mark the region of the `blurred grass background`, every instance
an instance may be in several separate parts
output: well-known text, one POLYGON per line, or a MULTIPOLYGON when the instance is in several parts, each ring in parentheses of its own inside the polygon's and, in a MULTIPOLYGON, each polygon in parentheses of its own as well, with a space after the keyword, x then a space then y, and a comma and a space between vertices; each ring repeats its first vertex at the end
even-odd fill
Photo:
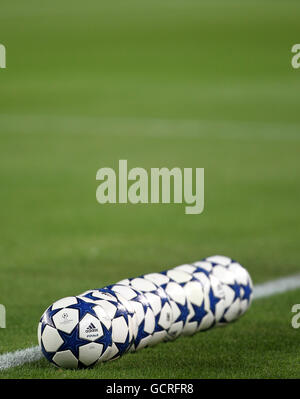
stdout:
MULTIPOLYGON (((39 317, 47 306, 56 299, 142 273, 160 270, 218 253, 235 258, 247 267, 256 283, 299 271, 299 139, 300 116, 299 109, 300 72, 291 68, 291 46, 299 41, 299 3, 295 1, 220 1, 172 0, 147 2, 134 0, 106 3, 99 1, 55 1, 43 3, 33 0, 27 2, 2 0, 0 16, 0 42, 7 48, 7 69, 0 70, 0 302, 7 307, 7 329, 0 331, 0 352, 36 345, 36 328, 39 317), (99 205, 96 201, 96 170, 106 166, 117 168, 119 159, 128 159, 128 167, 205 167, 205 209, 202 215, 185 215, 183 205, 99 205)), ((194 336, 195 343, 204 337, 194 336)))

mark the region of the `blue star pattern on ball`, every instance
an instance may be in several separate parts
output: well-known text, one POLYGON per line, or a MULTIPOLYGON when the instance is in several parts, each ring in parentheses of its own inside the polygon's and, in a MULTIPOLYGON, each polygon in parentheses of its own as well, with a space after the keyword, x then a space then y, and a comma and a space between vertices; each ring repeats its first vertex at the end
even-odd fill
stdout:
POLYGON ((191 305, 193 309, 194 315, 189 321, 190 323, 195 322, 197 323, 197 328, 198 328, 201 322, 208 312, 205 310, 205 306, 204 301, 201 306, 199 306, 192 304, 191 305))
POLYGON ((184 329, 190 315, 189 305, 188 300, 186 294, 184 290, 185 283, 189 282, 194 278, 186 273, 181 271, 168 270, 160 273, 155 273, 147 275, 147 278, 149 278, 156 282, 166 293, 172 308, 172 322, 168 331, 168 335, 167 339, 172 339, 177 338, 184 329))
POLYGON ((130 350, 135 351, 148 346, 152 339, 155 329, 155 324, 157 321, 154 314, 153 310, 149 302, 144 293, 126 285, 117 284, 106 287, 114 292, 116 292, 127 300, 131 304, 135 311, 136 315, 137 328, 137 332, 134 340, 134 344, 130 350))
POLYGON ((185 325, 187 319, 189 315, 189 310, 187 304, 188 303, 182 304, 178 302, 176 302, 176 304, 180 311, 180 314, 177 319, 173 320, 175 323, 179 321, 182 321, 184 326, 184 323, 185 325))
POLYGON ((213 327, 221 318, 224 312, 224 294, 221 283, 210 274, 213 269, 211 262, 200 261, 192 264, 186 264, 178 266, 174 269, 185 272, 192 276, 191 280, 186 284, 186 288, 196 280, 200 286, 195 284, 193 292, 187 292, 187 298, 192 302, 197 301, 198 306, 201 306, 198 315, 198 324, 195 332, 193 323, 195 319, 193 315, 193 307, 191 310, 191 315, 186 326, 185 327, 183 333, 185 335, 191 335, 197 331, 205 331, 213 327))
POLYGON ((243 301, 245 298, 248 302, 248 303, 250 302, 253 291, 251 285, 249 281, 247 285, 242 285, 242 286, 244 293, 242 297, 243 301))
POLYGON ((121 356, 129 350, 133 343, 137 333, 137 328, 135 318, 135 313, 129 302, 119 294, 115 292, 108 287, 106 287, 99 289, 95 289, 81 295, 88 300, 90 300, 102 307, 110 317, 112 324, 112 333, 114 344, 114 354, 108 360, 116 359, 121 356))
MULTIPOLYGON (((67 350, 69 350, 73 353, 76 358, 79 358, 79 351, 81 347, 87 344, 87 340, 79 338, 79 328, 77 327, 69 334, 60 331, 60 335, 64 342, 59 348, 60 352, 67 350)), ((111 334, 108 334, 107 329, 103 326, 104 332, 103 336, 95 341, 98 344, 104 345, 102 351, 105 352, 112 344, 111 334)), ((79 360, 79 368, 85 368, 85 367, 79 360)), ((92 366, 99 360, 96 360, 94 364, 89 365, 92 366)))
POLYGON ((237 262, 226 256, 215 255, 193 263, 180 265, 160 273, 151 273, 137 277, 123 280, 118 283, 99 289, 90 290, 77 296, 63 298, 53 303, 44 313, 38 324, 38 342, 44 356, 56 366, 67 368, 87 368, 104 361, 115 359, 128 352, 151 346, 163 341, 173 340, 182 335, 192 335, 199 331, 206 331, 214 326, 225 325, 236 320, 243 315, 252 303, 253 287, 251 278, 246 269, 237 262))
POLYGON ((52 319, 52 315, 53 316, 61 309, 52 310, 52 306, 50 306, 44 313, 40 320, 41 326, 41 331, 42 333, 47 324, 48 325, 54 328, 55 328, 55 326, 52 319))
POLYGON ((216 306, 221 300, 221 298, 215 296, 212 288, 210 288, 209 293, 210 309, 214 315, 216 311, 216 306))
POLYGON ((71 368, 81 368, 90 367, 97 363, 100 357, 106 352, 108 353, 112 344, 112 338, 111 323, 103 309, 92 303, 88 303, 77 297, 67 297, 55 303, 44 312, 44 314, 40 320, 38 333, 39 335, 39 344, 42 352, 46 358, 57 366, 61 366, 71 368))
POLYGON ((94 308, 95 304, 87 302, 82 299, 78 297, 77 298, 77 304, 71 305, 68 308, 77 309, 79 313, 79 319, 81 319, 86 315, 84 314, 88 313, 94 316, 97 316, 94 310, 94 308))
MULTIPOLYGON (((170 303, 168 298, 164 290, 159 288, 155 293, 159 295, 161 300, 161 309, 163 309, 166 307, 170 308, 170 303)), ((159 313, 155 315, 155 326, 156 324, 155 332, 164 331, 165 328, 163 324, 161 324, 160 320, 161 316, 161 312, 159 312, 159 313)), ((167 317, 167 321, 171 321, 171 312, 168 313, 166 317, 167 317)))
POLYGON ((236 281, 232 284, 228 284, 228 286, 232 289, 234 293, 234 297, 233 301, 237 300, 235 299, 239 299, 241 298, 240 291, 240 286, 236 281))
POLYGON ((167 334, 166 331, 170 325, 172 320, 171 313, 171 306, 168 295, 156 284, 152 281, 148 279, 144 276, 138 276, 140 277, 127 279, 118 282, 117 284, 122 285, 128 286, 138 291, 142 292, 148 301, 151 307, 155 317, 155 327, 152 336, 151 340, 149 340, 149 345, 154 345, 159 342, 163 341, 167 334))

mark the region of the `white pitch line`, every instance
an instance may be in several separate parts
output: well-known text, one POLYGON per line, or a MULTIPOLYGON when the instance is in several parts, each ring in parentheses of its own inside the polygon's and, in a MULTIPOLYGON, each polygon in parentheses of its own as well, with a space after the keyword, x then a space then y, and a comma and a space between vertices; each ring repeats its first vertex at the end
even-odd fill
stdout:
POLYGON ((253 292, 254 299, 258 299, 260 298, 272 296, 277 294, 282 293, 296 289, 300 287, 300 274, 295 274, 297 275, 292 275, 287 277, 281 278, 261 284, 255 286, 253 292))
MULTIPOLYGON (((253 291, 253 298, 254 300, 294 290, 300 287, 300 274, 297 274, 282 278, 281 278, 264 283, 256 285, 253 291)), ((0 355, 0 371, 23 365, 27 363, 31 363, 40 360, 43 356, 40 350, 39 346, 29 348, 25 349, 7 353, 0 355)))
POLYGON ((4 370, 18 366, 24 365, 25 363, 29 363, 37 361, 41 359, 42 358, 42 354, 40 349, 38 345, 34 347, 29 348, 22 350, 18 350, 14 352, 11 352, 0 355, 0 371, 4 370))

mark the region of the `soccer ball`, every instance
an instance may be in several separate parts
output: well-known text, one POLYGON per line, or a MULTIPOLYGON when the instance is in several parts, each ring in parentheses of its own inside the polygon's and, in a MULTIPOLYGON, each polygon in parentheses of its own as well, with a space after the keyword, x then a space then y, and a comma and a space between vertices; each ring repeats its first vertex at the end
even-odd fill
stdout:
POLYGON ((184 287, 187 293, 187 297, 191 305, 190 315, 188 321, 183 331, 183 335, 190 335, 197 331, 205 331, 213 327, 223 316, 225 308, 225 295, 221 283, 204 268, 199 267, 192 265, 186 264, 175 267, 174 270, 182 271, 190 274, 193 278, 184 287), (200 292, 199 282, 201 285, 201 290, 200 292))
POLYGON ((164 340, 167 335, 167 331, 171 325, 172 321, 172 312, 171 305, 169 299, 163 289, 159 287, 154 283, 144 278, 144 276, 128 279, 126 279, 118 282, 117 284, 125 285, 143 293, 147 299, 153 311, 155 319, 155 326, 154 331, 150 340, 149 338, 148 346, 152 346, 164 340))
POLYGON ((135 311, 137 323, 137 332, 136 336, 134 340, 134 344, 129 351, 136 351, 148 346, 152 339, 153 335, 155 331, 155 324, 156 322, 154 313, 147 297, 140 291, 138 291, 127 285, 116 284, 106 287, 119 294, 124 298, 131 304, 135 311))
POLYGON ((165 272, 157 273, 152 273, 144 275, 144 278, 161 287, 167 295, 169 299, 171 305, 172 313, 172 322, 167 329, 167 334, 164 340, 172 340, 176 338, 181 334, 188 319, 189 315, 189 306, 185 291, 181 284, 186 283, 192 279, 193 277, 183 272, 170 270, 165 272))
POLYGON ((112 343, 112 333, 110 317, 106 313, 103 308, 93 303, 89 303, 78 297, 66 297, 55 302, 45 311, 40 320, 38 327, 38 341, 42 352, 47 359, 56 366, 66 368, 85 368, 93 366, 110 352, 112 343))
POLYGON ((231 259, 226 257, 220 256, 214 256, 212 257, 206 258, 202 261, 193 263, 193 265, 206 268, 206 270, 210 270, 210 274, 218 279, 222 284, 225 296, 225 310, 223 316, 219 322, 220 325, 228 323, 237 320, 241 312, 241 294, 240 285, 235 274, 228 267, 230 263, 231 259))
POLYGON ((240 297, 241 301, 240 308, 241 306, 240 312, 240 316, 244 314, 248 309, 251 306, 253 298, 253 283, 251 278, 247 270, 238 263, 234 261, 232 261, 228 268, 234 273, 240 286, 240 297))
POLYGON ((236 280, 240 287, 240 312, 239 317, 246 312, 246 311, 251 305, 253 297, 253 284, 250 276, 247 270, 241 265, 237 262, 228 257, 218 255, 207 258, 207 260, 221 265, 231 271, 235 276, 236 280))
POLYGON ((133 344, 137 333, 137 324, 135 312, 131 304, 119 294, 106 287, 104 288, 91 290, 86 292, 81 295, 85 300, 96 304, 102 307, 110 318, 112 327, 112 345, 111 350, 104 359, 106 361, 115 359, 121 356, 129 350, 133 344))

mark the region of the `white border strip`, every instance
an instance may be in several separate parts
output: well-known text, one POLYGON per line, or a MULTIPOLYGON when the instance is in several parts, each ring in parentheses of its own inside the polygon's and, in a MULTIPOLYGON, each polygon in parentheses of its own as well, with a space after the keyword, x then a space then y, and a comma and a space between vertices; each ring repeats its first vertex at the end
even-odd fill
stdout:
MULTIPOLYGON (((294 275, 278 279, 261 284, 256 285, 253 292, 255 301, 257 299, 271 296, 300 288, 300 274, 294 275)), ((43 356, 40 350, 39 346, 29 348, 25 349, 7 353, 0 355, 0 371, 8 369, 28 363, 34 362, 40 360, 43 356)))

